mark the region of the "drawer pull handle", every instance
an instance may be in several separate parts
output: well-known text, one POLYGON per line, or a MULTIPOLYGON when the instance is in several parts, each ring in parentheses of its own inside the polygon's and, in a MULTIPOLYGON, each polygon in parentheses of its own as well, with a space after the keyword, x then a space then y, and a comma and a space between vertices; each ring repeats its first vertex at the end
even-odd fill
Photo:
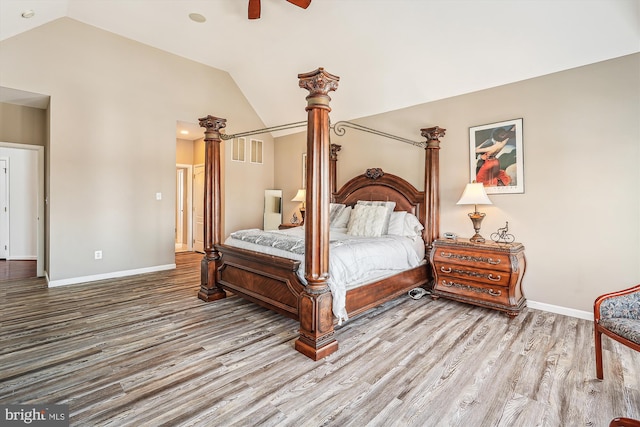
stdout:
POLYGON ((453 254, 455 253, 441 251, 439 255, 443 258, 452 258, 457 259, 463 261, 468 261, 482 263, 487 263, 491 265, 497 265, 501 263, 501 259, 495 259, 491 258, 481 257, 471 255, 457 254, 453 254))
POLYGON ((458 283, 451 281, 442 280, 441 284, 445 287, 452 288, 456 288, 468 291, 479 293, 485 293, 495 297, 501 296, 502 292, 500 291, 495 291, 492 289, 481 288, 472 286, 465 284, 458 283))
POLYGON ((447 273, 451 273, 452 269, 450 267, 448 268, 443 267, 445 266, 441 266, 440 270, 442 271, 440 272, 447 273))
POLYGON ((498 274, 495 278, 493 275, 494 274, 490 274, 486 277, 490 280, 493 281, 499 281, 501 280, 501 276, 499 275, 498 274))

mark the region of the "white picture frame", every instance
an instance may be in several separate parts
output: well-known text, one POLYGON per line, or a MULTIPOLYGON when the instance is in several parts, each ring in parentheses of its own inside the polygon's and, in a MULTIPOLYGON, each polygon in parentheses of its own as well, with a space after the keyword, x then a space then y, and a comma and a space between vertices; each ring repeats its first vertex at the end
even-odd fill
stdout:
POLYGON ((469 170, 470 182, 483 182, 487 194, 503 194, 524 193, 524 186, 523 119, 519 118, 505 121, 470 127, 469 132, 469 170))

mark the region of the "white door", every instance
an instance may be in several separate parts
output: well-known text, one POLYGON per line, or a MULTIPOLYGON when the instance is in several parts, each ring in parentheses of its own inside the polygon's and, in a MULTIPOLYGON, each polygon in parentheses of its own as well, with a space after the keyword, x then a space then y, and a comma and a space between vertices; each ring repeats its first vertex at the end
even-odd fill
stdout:
POLYGON ((204 165, 197 165, 194 167, 193 188, 194 224, 194 232, 193 237, 194 247, 194 251, 204 252, 204 174, 204 165))
POLYGON ((9 249, 9 212, 8 177, 9 176, 8 171, 9 163, 7 158, 2 158, 0 161, 0 259, 6 259, 9 254, 8 247, 9 249))

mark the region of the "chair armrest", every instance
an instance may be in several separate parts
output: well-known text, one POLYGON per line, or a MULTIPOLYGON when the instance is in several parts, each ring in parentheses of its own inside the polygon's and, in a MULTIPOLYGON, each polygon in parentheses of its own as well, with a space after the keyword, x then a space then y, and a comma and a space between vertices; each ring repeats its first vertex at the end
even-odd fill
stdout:
POLYGON ((636 286, 626 289, 605 294, 597 297, 594 303, 594 322, 598 323, 601 318, 621 317, 625 318, 640 319, 640 283, 636 286))
POLYGON ((615 418, 610 422, 609 427, 640 427, 640 420, 632 419, 631 418, 619 417, 620 418, 615 418))

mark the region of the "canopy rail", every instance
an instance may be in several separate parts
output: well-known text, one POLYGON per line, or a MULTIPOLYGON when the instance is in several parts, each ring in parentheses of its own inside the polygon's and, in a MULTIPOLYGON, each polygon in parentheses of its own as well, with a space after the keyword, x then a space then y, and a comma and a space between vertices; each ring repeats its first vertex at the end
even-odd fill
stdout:
POLYGON ((300 121, 302 122, 297 122, 286 124, 270 127, 249 131, 242 132, 235 134, 229 135, 221 134, 221 139, 226 140, 234 139, 235 138, 255 135, 267 133, 274 132, 302 127, 307 127, 307 121, 300 121))
POLYGON ((349 128, 365 132, 395 140, 409 144, 419 147, 424 148, 426 147, 426 142, 422 142, 414 141, 395 135, 384 132, 361 125, 352 122, 346 121, 340 121, 331 126, 331 130, 338 136, 344 136, 346 132, 346 128, 349 128))
MULTIPOLYGON (((384 132, 351 122, 347 121, 339 121, 334 124, 330 124, 330 129, 338 136, 344 136, 346 132, 347 128, 353 129, 383 137, 395 140, 422 148, 426 148, 426 142, 415 141, 402 137, 384 132)), ((269 127, 228 135, 220 133, 220 138, 223 140, 228 140, 236 138, 257 135, 266 133, 275 132, 307 126, 307 121, 302 121, 270 127, 269 127)))

